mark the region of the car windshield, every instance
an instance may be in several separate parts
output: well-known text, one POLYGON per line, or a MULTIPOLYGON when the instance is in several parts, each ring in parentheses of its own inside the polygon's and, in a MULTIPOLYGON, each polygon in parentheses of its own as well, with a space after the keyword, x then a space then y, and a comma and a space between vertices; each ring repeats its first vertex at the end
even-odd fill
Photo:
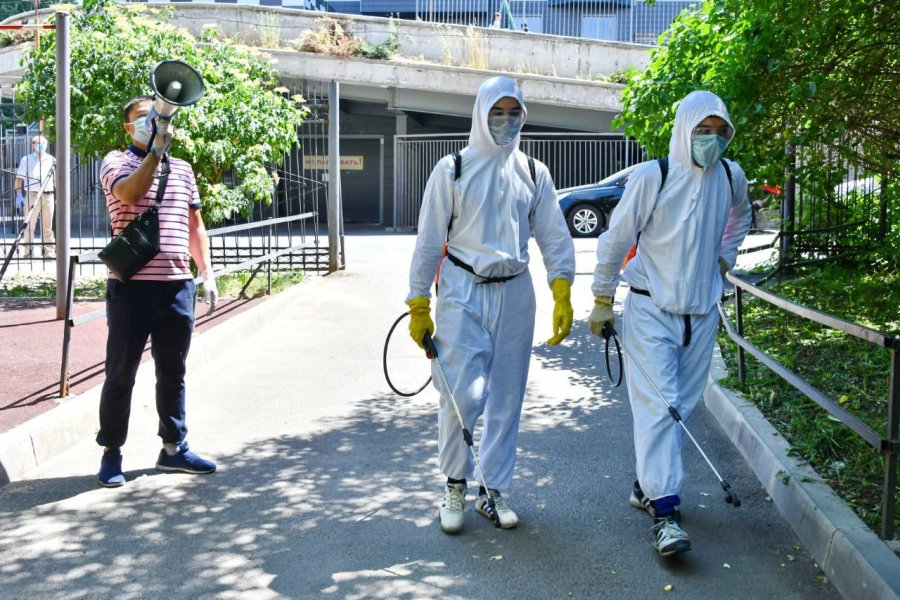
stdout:
POLYGON ((639 165, 632 165, 613 174, 598 182, 596 185, 612 185, 618 180, 627 175, 635 169, 639 165))

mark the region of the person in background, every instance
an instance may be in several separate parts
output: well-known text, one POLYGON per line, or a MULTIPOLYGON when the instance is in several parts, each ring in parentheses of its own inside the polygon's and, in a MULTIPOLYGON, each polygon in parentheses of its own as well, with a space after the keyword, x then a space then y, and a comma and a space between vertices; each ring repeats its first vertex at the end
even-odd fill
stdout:
MULTIPOLYGON (((218 294, 212 268, 207 234, 200 212, 200 200, 192 167, 185 161, 169 157, 170 174, 159 209, 161 251, 126 283, 111 277, 107 284, 107 311, 108 333, 105 368, 106 377, 100 397, 100 428, 95 441, 104 448, 98 480, 105 488, 124 485, 121 449, 127 438, 133 386, 146 342, 150 337, 156 370, 156 406, 159 419, 158 433, 163 444, 155 468, 160 471, 205 474, 216 471, 215 464, 192 453, 185 439, 187 434, 185 404, 185 366, 195 318, 194 309, 195 286, 189 266, 192 257, 201 271, 209 316, 216 307, 218 294)), ((109 152, 101 164, 100 175, 114 234, 118 235, 138 215, 155 204, 160 164, 172 141, 173 131, 151 133, 145 123, 153 102, 153 97, 143 96, 132 100, 124 106, 125 130, 132 139, 128 150, 109 152)))
POLYGON ((26 225, 21 256, 26 259, 36 254, 34 247, 34 235, 38 217, 41 221, 41 237, 42 257, 47 258, 55 258, 55 242, 53 232, 53 223, 55 203, 54 196, 54 176, 55 158, 48 153, 48 141, 43 135, 33 137, 31 144, 32 152, 21 159, 15 177, 16 204, 17 210, 20 206, 26 216, 32 211, 26 225))

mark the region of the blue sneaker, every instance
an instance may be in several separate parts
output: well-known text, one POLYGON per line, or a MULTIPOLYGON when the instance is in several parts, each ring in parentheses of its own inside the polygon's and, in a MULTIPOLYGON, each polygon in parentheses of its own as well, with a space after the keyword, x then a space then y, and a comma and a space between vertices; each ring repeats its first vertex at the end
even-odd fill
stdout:
POLYGON ((122 456, 120 451, 117 447, 116 449, 105 450, 101 459, 101 466, 98 475, 98 480, 100 485, 106 487, 121 487, 126 481, 121 468, 122 460, 122 456))
POLYGON ((165 449, 161 450, 155 466, 157 470, 165 472, 179 472, 191 474, 206 474, 213 473, 216 469, 216 465, 210 461, 201 458, 190 451, 187 442, 181 442, 177 447, 177 451, 174 455, 169 456, 165 449))

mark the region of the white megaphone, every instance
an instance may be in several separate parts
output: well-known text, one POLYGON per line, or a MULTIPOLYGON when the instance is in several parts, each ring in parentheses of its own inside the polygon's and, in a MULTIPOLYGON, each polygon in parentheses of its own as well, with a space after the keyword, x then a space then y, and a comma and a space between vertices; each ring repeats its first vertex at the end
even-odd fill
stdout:
POLYGON ((205 91, 203 81, 198 71, 183 61, 175 60, 163 60, 153 67, 150 74, 150 83, 156 99, 150 112, 146 119, 147 127, 152 131, 154 121, 157 122, 157 129, 166 130, 171 120, 180 107, 192 105, 199 101, 205 91))

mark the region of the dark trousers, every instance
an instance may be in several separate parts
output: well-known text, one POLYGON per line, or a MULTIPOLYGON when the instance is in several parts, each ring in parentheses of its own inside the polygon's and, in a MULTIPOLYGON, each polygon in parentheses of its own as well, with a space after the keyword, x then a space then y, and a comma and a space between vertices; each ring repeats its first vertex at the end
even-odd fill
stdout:
POLYGON ((107 310, 108 333, 105 369, 106 377, 100 398, 100 429, 96 439, 98 444, 108 447, 121 447, 126 441, 131 408, 132 392, 145 344, 150 339, 156 374, 156 404, 159 417, 159 435, 165 443, 179 443, 185 439, 187 431, 185 420, 185 365, 193 330, 195 285, 192 281, 133 281, 125 283, 111 278, 108 282, 106 306, 107 310))

